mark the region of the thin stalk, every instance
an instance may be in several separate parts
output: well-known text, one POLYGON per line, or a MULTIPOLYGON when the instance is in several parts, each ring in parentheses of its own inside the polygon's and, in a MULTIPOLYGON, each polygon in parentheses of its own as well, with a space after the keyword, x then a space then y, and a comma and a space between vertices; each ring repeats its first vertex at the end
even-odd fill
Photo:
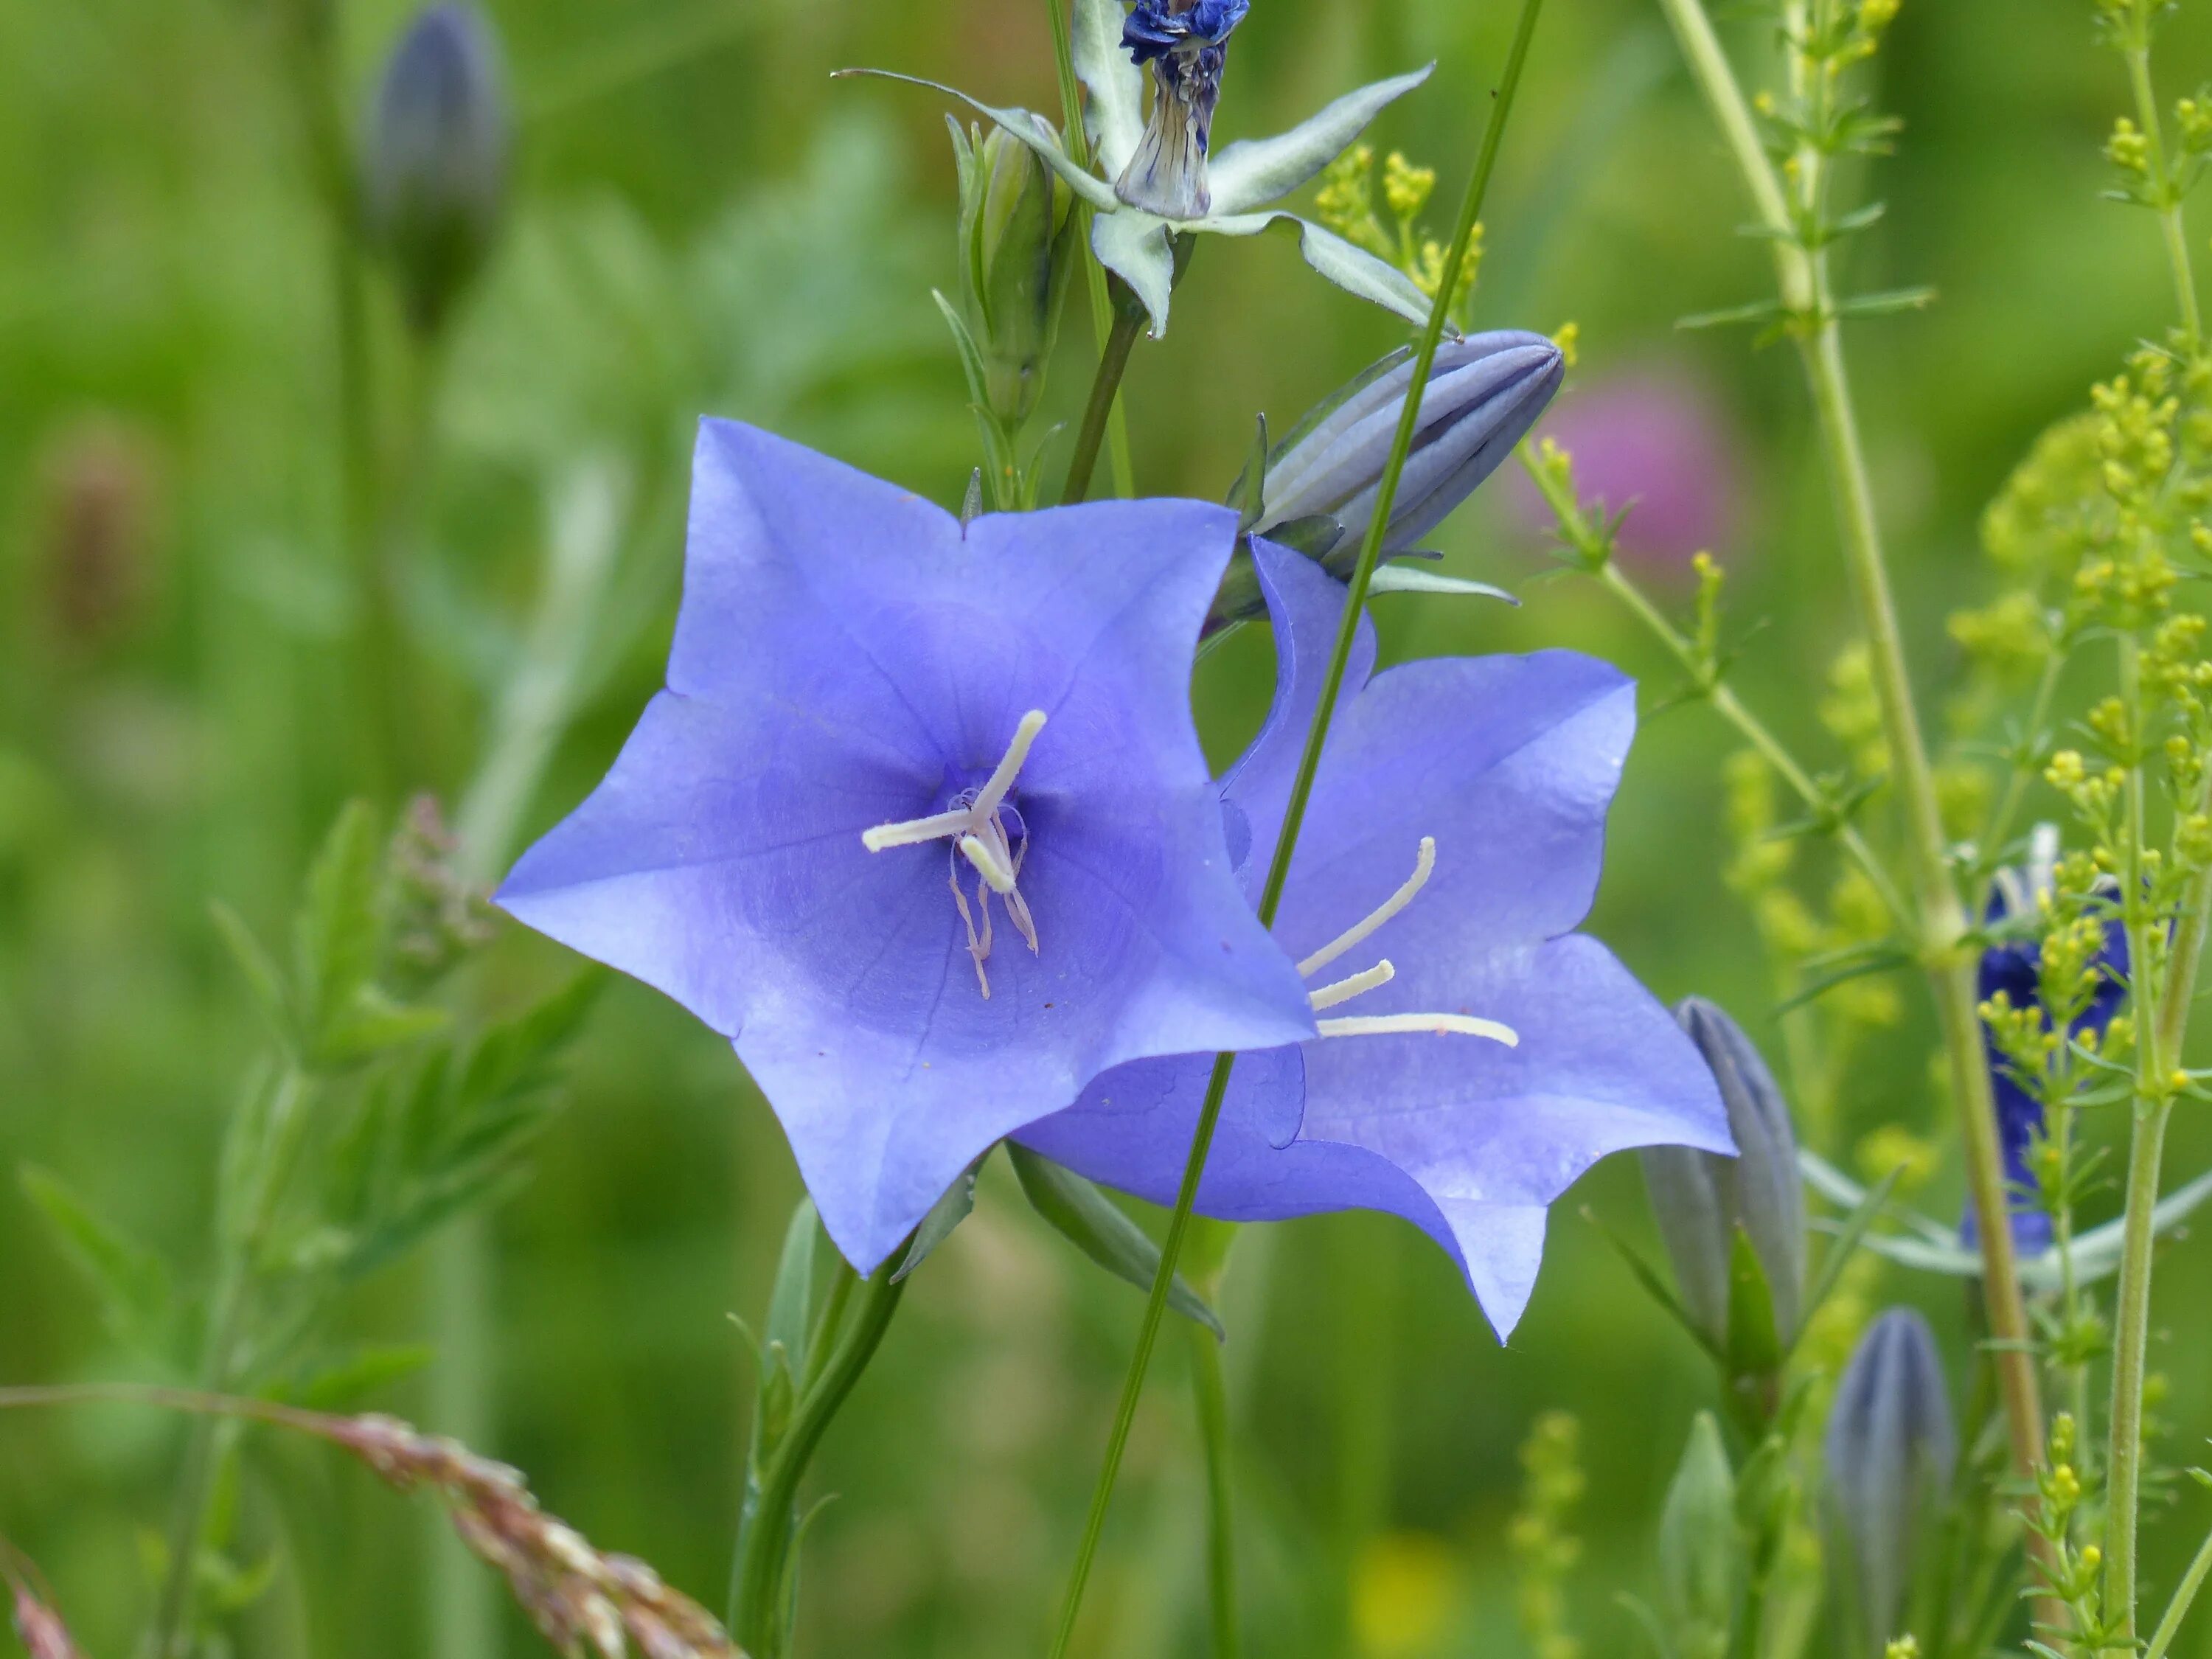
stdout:
POLYGON ((2133 40, 2124 51, 2140 129, 2146 144, 2146 160, 2186 342, 2192 354, 2202 341, 2202 325, 2179 192, 2173 189, 2165 153, 2161 118, 2150 75, 2148 23, 2138 25, 2133 40))
MULTIPOLYGON (((1832 809, 1833 803, 1767 726, 1741 700, 1724 681, 1715 681, 1704 693, 1707 702, 1747 740, 1808 808, 1817 812, 1832 809)), ((1642 590, 1610 560, 1600 571, 1600 579, 1661 641, 1697 684, 1703 678, 1693 642, 1680 633, 1642 590)), ((1916 927, 1913 915, 1887 870, 1856 826, 1845 820, 1836 826, 1837 840, 1862 870, 1894 921, 1910 934, 1916 927)))
POLYGON ((1086 497, 1103 438, 1106 434, 1131 352, 1146 319, 1143 309, 1123 286, 1115 304, 1076 441, 1061 498, 1063 506, 1079 503, 1086 497))
POLYGON ((2208 1574, 2212 1572, 2212 1534, 2208 1534, 2185 1574, 2143 1656, 2143 1659, 2164 1659, 2208 1574))
POLYGON ((1193 1323, 1188 1333, 1195 1405, 1206 1474, 1207 1578, 1212 1659, 1239 1659, 1242 1650, 1235 1546, 1235 1526, 1229 1413, 1219 1342, 1209 1330, 1193 1323))
POLYGON ((2040 750, 2040 740, 2065 663, 2066 653, 2055 643, 2046 658, 2033 697, 2023 742, 2026 759, 2015 758, 2003 791, 1982 840, 1981 858, 1984 866, 2000 858, 2031 779, 2038 775, 2033 758, 2040 750))
MULTIPOLYGON (((1345 610, 1256 910, 1263 927, 1273 924, 1390 515, 1418 425, 1420 405, 1447 319, 1443 305, 1434 305, 1414 352, 1407 395, 1361 550, 1348 585, 1345 610)), ((1163 1245, 1160 1260, 1125 1381, 1052 1646, 1052 1659, 1066 1658, 1188 1230, 1194 1201, 1236 1057, 1228 1051, 1216 1056, 1163 1245)), ((1437 288, 1439 295, 1454 292, 1465 262, 1543 0, 1524 0, 1437 288)))
MULTIPOLYGON (((200 1393, 209 1396, 223 1395, 235 1382, 251 1331, 255 1270, 276 1194, 305 1122, 309 1080, 296 1066, 287 1066, 276 1082, 252 1155, 252 1174, 240 1189, 242 1212, 222 1217, 220 1253, 200 1370, 200 1393)), ((221 1460, 220 1422, 204 1416, 191 1430, 173 1498, 165 1574, 143 1649, 150 1659, 183 1659, 190 1651, 198 1560, 205 1537, 211 1493, 221 1460)))
MULTIPOLYGON (((1088 169, 1091 161, 1079 88, 1073 62, 1070 28, 1060 0, 1045 0, 1063 115, 1063 144, 1077 167, 1088 169)), ((1094 213, 1087 204, 1078 202, 1088 298, 1095 337, 1104 357, 1116 321, 1105 269, 1091 252, 1091 231, 1094 213)), ((1106 423, 1111 468, 1117 495, 1125 499, 1134 495, 1134 483, 1124 409, 1116 392, 1109 401, 1106 423)))
POLYGON ((779 1518, 790 1515, 799 1485, 828 1426, 854 1387, 879 1345, 904 1291, 905 1281, 895 1279, 896 1260, 882 1266, 866 1282, 829 1361, 795 1407, 789 1427, 763 1468, 757 1513, 763 1522, 750 1532, 738 1563, 731 1612, 731 1635, 753 1659, 782 1659, 784 1635, 782 1611, 792 1534, 779 1518))
MULTIPOLYGON (((1868 648, 1905 824, 1920 924, 1917 942, 1930 981, 1960 1121, 1984 1265, 1984 1289, 2014 1474, 2023 1482, 2031 1477, 2042 1453, 2042 1407, 2007 1209, 1994 1098, 1985 1060, 1972 962, 1963 946, 1968 923, 1952 878, 1928 755, 1916 712, 1840 340, 1826 255, 1800 245, 1797 221, 1759 139, 1758 128, 1699 0, 1659 0, 1741 170, 1772 248, 1782 303, 1793 325, 1822 435, 1838 514, 1845 572, 1868 648)), ((2040 1560, 2048 1546, 2031 1535, 2040 1560)))
MULTIPOLYGON (((2122 901, 2132 977, 2142 1006, 2154 1011, 2153 1018, 2137 1018, 2136 1087, 2121 1268, 2117 1286, 2112 1399, 2108 1423, 2105 1612, 2124 1638, 2133 1637, 2135 1624, 2143 1401, 2157 1198, 2163 1139, 2171 1106, 2161 1040, 2155 926, 2145 893, 2144 845, 2148 831, 2142 756, 2131 751, 2126 770, 2122 901)), ((2131 749, 2138 750, 2146 720, 2138 639, 2124 631, 2118 641, 2119 693, 2130 722, 2131 749)))

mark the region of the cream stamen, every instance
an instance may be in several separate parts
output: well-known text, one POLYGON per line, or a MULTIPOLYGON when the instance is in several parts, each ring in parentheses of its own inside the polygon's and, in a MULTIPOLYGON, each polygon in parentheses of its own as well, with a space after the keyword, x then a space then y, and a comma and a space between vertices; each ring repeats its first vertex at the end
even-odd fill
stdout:
POLYGON ((1395 1015, 1340 1018, 1316 1021, 1316 1028, 1322 1037, 1397 1034, 1460 1034, 1491 1039, 1511 1048, 1519 1046, 1517 1032, 1501 1023, 1462 1015, 1425 1013, 1408 1013, 1395 1015))
POLYGON ((1404 909, 1431 878, 1435 864, 1435 843, 1433 838, 1425 836, 1420 841, 1414 872, 1384 903, 1356 925, 1297 965, 1300 976, 1309 976, 1358 945, 1404 909))
MULTIPOLYGON (((1347 1016, 1317 1020, 1315 1027, 1322 1038, 1401 1034, 1467 1035, 1492 1040, 1510 1048, 1518 1047, 1518 1033, 1502 1023, 1461 1014, 1421 1012, 1374 1016, 1347 1016)), ((1297 964, 1301 977, 1307 977, 1364 941, 1406 908, 1426 884, 1435 867, 1435 842, 1431 836, 1420 841, 1414 872, 1384 903, 1350 929, 1297 964)), ((1317 1012, 1348 1001, 1391 981, 1396 976, 1394 964, 1386 957, 1370 969, 1324 986, 1309 994, 1310 1006, 1317 1012)))
POLYGON ((981 787, 963 794, 949 810, 918 818, 877 825, 861 833, 863 846, 872 853, 939 840, 951 840, 950 884, 983 997, 988 1000, 990 989, 985 967, 994 942, 990 900, 994 894, 1005 903, 1011 921, 1034 955, 1039 949, 1034 919, 1016 884, 1029 846, 1025 829, 1018 847, 1009 835, 1001 812, 1007 795, 1048 716, 1033 709, 1023 716, 1000 763, 981 787), (977 874, 974 910, 962 885, 963 859, 977 874))
POLYGON ((1386 957, 1371 969, 1315 990, 1310 995, 1310 1004, 1316 1012, 1335 1006, 1389 982, 1396 974, 1394 966, 1386 957))

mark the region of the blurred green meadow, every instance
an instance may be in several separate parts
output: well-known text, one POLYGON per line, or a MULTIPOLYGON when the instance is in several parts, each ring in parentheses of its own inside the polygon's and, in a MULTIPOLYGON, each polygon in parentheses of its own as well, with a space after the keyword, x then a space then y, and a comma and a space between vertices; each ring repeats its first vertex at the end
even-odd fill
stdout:
MULTIPOLYGON (((369 786, 360 611, 345 553, 335 233, 301 83, 299 15, 321 0, 0 0, 0 1383, 180 1378, 122 1346, 14 1176, 52 1170, 203 1288, 222 1127, 265 1039, 210 915, 219 900, 264 939, 282 937, 314 846, 343 805, 369 786)), ((615 562, 612 641, 520 814, 533 835, 599 778, 657 684, 674 610, 692 425, 714 412, 777 430, 953 507, 979 457, 952 343, 930 297, 951 286, 956 206, 940 100, 912 87, 829 78, 869 64, 954 82, 1000 103, 1057 106, 1045 9, 1023 0, 491 0, 520 125, 500 241, 432 362, 410 347, 390 284, 373 282, 364 334, 381 489, 403 493, 403 681, 419 777, 451 807, 531 663, 528 617, 550 558, 615 562)), ((1649 1241, 1641 1184, 1613 1159, 1553 1212, 1549 1258, 1526 1322, 1501 1348, 1444 1256, 1398 1223, 1356 1215, 1247 1231, 1222 1297, 1237 1437, 1249 1649, 1268 1659, 1382 1659, 1530 1651, 1516 1620, 1520 1448, 1541 1413, 1571 1413, 1587 1480, 1567 1584, 1573 1621, 1594 1655, 1643 1651, 1613 1593, 1646 1587, 1660 1492, 1711 1390, 1708 1368, 1580 1212, 1649 1241)), ((799 1182, 781 1136, 726 1044, 638 985, 610 985, 574 1052, 565 1102, 489 1213, 489 1322, 466 1334, 494 1368, 487 1443, 594 1541, 650 1562, 720 1607, 750 1401, 749 1358, 727 1316, 763 1308, 799 1182)), ((2034 437, 2170 311, 2154 227, 2099 197, 2122 85, 2082 6, 1908 0, 1881 60, 1897 157, 1877 165, 1887 210, 1846 267, 1860 289, 1933 284, 1927 311, 1856 325, 1855 373, 1910 639, 1924 680, 1940 684, 1957 652, 1944 619, 1988 588, 1977 517, 2034 437)), ((1826 666, 1848 636, 1834 532, 1795 365, 1743 330, 1681 332, 1676 319, 1763 295, 1761 246, 1656 9, 1638 0, 1553 0, 1541 26, 1486 213, 1477 325, 1579 331, 1555 426, 1624 386, 1660 386, 1705 424, 1712 550, 1728 570, 1737 689, 1804 752, 1833 763, 1826 666)), ((1039 1650, 1080 1523, 1142 1297, 1105 1278, 1021 1204, 1001 1160, 988 1168, 975 1214, 917 1277, 882 1354, 838 1419, 809 1489, 836 1499, 806 1540, 802 1650, 810 1653, 998 1659, 1039 1650)), ((1646 722, 1613 817, 1607 880, 1591 927, 1668 1001, 1696 991, 1731 1008, 1784 1072, 1809 1140, 1852 1166, 1865 1137, 1893 1125, 1942 1140, 1948 1113, 1917 985, 1829 1078, 1788 1079, 1779 994, 1750 914, 1723 879, 1735 848, 1722 767, 1737 742, 1704 708, 1677 701, 1675 671, 1596 585, 1559 573, 1510 466, 1435 538, 1449 570, 1515 586, 1519 610, 1405 595, 1377 602, 1386 659, 1570 644, 1620 662, 1644 680, 1646 722)), ((1255 415, 1282 428, 1404 331, 1314 279, 1275 237, 1207 240, 1162 343, 1139 343, 1126 393, 1140 490, 1219 498, 1249 448, 1255 415)), ((264 1593, 229 1622, 239 1656, 427 1653, 423 1504, 405 1501, 325 1449, 258 1436, 241 1467, 232 1557, 264 1593)), ((1439 71, 1369 136, 1439 173, 1450 198, 1469 163, 1513 15, 1489 0, 1260 0, 1237 40, 1218 135, 1272 132, 1358 82, 1433 59, 1439 71)), ((0 1533, 41 1565, 88 1651, 122 1656, 143 1623, 183 1427, 140 1409, 0 1416, 0 1533)), ((1202 1650, 1201 1479, 1179 1333, 1157 1368, 1078 1650, 1092 1659, 1202 1650)), ((2212 1420, 2212 1264, 2203 1239, 2172 1249, 2160 1279, 2163 1416, 2212 1420)), ((325 1347, 336 1353, 432 1342, 428 1269, 405 1256, 349 1291, 325 1347)), ((330 62, 349 144, 407 9, 392 0, 331 0, 330 62)), ((1258 629, 1200 666, 1201 720, 1224 758, 1258 725, 1273 665, 1258 629)), ((541 994, 575 967, 556 946, 501 923, 459 994, 489 1011, 541 994)), ((1966 1293, 1894 1268, 1862 1268, 1846 1299, 1861 1315, 1895 1300, 1923 1305, 1943 1334, 1956 1385, 1972 1341, 1966 1293)), ((1072 425, 1095 352, 1083 300, 1070 304, 1046 398, 1072 425)), ((2160 45, 2168 94, 2212 71, 2212 21, 2185 14, 2160 45)), ((436 1419, 438 1358, 347 1404, 436 1419)), ((2203 1527, 2203 1496, 2154 1529, 2147 1577, 2169 1584, 2203 1527)), ((1687 561, 1662 549, 1640 568, 1670 606, 1687 606, 1687 561)), ((2212 1157, 2212 1133, 2185 1110, 2169 1167, 2192 1176, 2212 1157)), ((1919 1200, 1954 1213, 1955 1155, 1919 1200)), ((1736 25, 1740 63, 1763 53, 1759 24, 1736 25)))

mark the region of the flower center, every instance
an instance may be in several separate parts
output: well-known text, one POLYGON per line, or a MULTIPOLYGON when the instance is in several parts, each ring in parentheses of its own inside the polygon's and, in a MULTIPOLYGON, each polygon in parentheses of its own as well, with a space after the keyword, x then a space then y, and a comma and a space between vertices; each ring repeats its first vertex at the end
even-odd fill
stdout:
POLYGON ((1017 884, 1030 839, 1020 814, 1006 799, 1047 716, 1040 710, 1024 714, 996 769, 981 786, 960 792, 946 811, 923 817, 878 825, 862 833, 862 843, 871 853, 949 838, 950 885, 983 998, 991 995, 986 965, 993 944, 992 897, 1000 899, 1014 927, 1035 955, 1039 948, 1033 919, 1017 884), (971 868, 975 877, 975 902, 972 909, 962 880, 971 868))
MULTIPOLYGON (((1374 1035, 1431 1033, 1466 1035, 1486 1038, 1511 1048, 1519 1046, 1517 1032, 1504 1024, 1463 1014, 1416 1012, 1376 1016, 1345 1016, 1316 1020, 1322 1038, 1374 1035)), ((1435 865, 1435 842, 1425 836, 1420 842, 1414 872, 1385 902, 1358 923, 1297 964, 1301 976, 1310 979, 1323 968, 1362 943, 1409 905, 1430 878, 1435 865)), ((1387 957, 1370 969, 1319 987, 1310 994, 1310 1002, 1316 1013, 1351 1000, 1393 980, 1397 970, 1387 957)))

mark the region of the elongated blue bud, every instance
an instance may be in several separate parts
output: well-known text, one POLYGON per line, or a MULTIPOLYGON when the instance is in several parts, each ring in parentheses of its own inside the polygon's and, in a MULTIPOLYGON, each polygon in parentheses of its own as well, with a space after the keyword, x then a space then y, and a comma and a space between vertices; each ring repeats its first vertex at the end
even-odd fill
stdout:
POLYGON ((1830 1511, 1838 1541, 1842 1585, 1856 1595, 1858 1651, 1875 1656, 1899 1634, 1917 1562, 1952 1476, 1958 1448, 1941 1360, 1927 1322, 1915 1310, 1894 1308, 1878 1319, 1862 1340, 1839 1382, 1825 1437, 1830 1511))
POLYGON ((489 250, 504 202, 513 131, 498 42, 488 19, 466 0, 449 0, 421 10, 395 47, 381 76, 370 112, 363 149, 363 196, 368 234, 391 260, 412 324, 426 331, 435 328, 489 250))
POLYGON ((1806 1224, 1795 1135, 1787 1103, 1763 1060, 1741 1029, 1715 1004, 1693 997, 1679 1005, 1675 1014, 1714 1074, 1740 1153, 1735 1159, 1680 1147, 1649 1148, 1640 1154, 1650 1200, 1686 1307, 1716 1345, 1726 1346, 1729 1310, 1729 1262, 1739 1226, 1748 1237, 1771 1297, 1775 1326, 1785 1347, 1798 1327, 1806 1264, 1806 1224))
MULTIPOLYGON (((1526 331, 1498 331, 1445 343, 1439 348, 1422 400, 1419 421, 1381 547, 1385 556, 1411 549, 1456 507, 1508 457, 1555 394, 1564 378, 1565 357, 1552 340, 1526 331)), ((1380 361, 1304 417, 1270 457, 1255 534, 1298 527, 1300 534, 1287 538, 1340 577, 1348 575, 1368 529, 1412 377, 1412 351, 1406 348, 1380 361)))

